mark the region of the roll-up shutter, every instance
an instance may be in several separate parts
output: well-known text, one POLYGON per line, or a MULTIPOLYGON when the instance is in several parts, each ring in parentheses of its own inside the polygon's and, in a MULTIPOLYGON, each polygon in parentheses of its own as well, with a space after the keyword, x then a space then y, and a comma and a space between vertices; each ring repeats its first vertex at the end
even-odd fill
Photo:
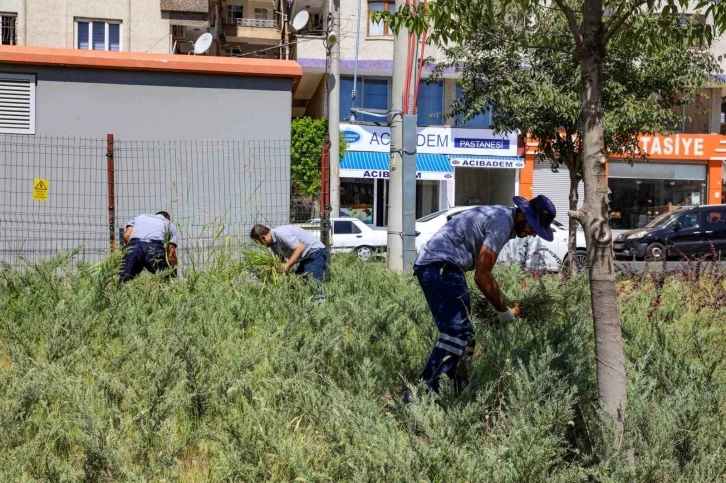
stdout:
MULTIPOLYGON (((550 162, 546 161, 535 161, 533 180, 533 195, 536 196, 541 194, 550 198, 555 206, 557 213, 556 219, 567 227, 568 219, 567 214, 569 210, 569 188, 570 184, 568 168, 564 165, 560 165, 558 173, 553 173, 550 162)), ((584 200, 584 185, 581 181, 578 188, 579 198, 579 208, 584 200)))

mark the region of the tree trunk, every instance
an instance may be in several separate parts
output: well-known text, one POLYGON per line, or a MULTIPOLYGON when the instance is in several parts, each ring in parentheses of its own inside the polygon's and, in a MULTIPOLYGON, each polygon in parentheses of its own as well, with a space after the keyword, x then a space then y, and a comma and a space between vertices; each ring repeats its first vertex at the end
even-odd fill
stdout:
POLYGON ((602 0, 584 0, 583 5, 582 38, 579 44, 581 59, 582 90, 581 95, 582 156, 585 197, 582 209, 571 213, 582 225, 588 241, 588 247, 592 313, 594 322, 596 362, 599 400, 615 419, 621 435, 624 423, 624 415, 627 408, 627 392, 624 353, 615 282, 614 260, 612 248, 612 234, 608 223, 607 182, 605 168, 606 158, 604 152, 602 90, 605 45, 602 6, 602 0))
MULTIPOLYGON (((576 260, 577 242, 576 232, 579 224, 576 218, 569 216, 569 223, 568 248, 568 266, 565 268, 570 275, 574 275, 578 269, 576 260)), ((569 211, 576 211, 578 207, 579 199, 578 187, 579 183, 579 178, 577 172, 576 165, 568 165, 568 169, 570 178, 569 207, 569 211)))

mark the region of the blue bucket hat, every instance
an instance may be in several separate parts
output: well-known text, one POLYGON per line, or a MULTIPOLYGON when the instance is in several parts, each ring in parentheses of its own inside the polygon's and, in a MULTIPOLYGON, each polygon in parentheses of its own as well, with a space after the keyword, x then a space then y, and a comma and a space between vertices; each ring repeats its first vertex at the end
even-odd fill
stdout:
POLYGON ((515 204, 524 214, 529 224, 539 237, 547 241, 553 241, 554 237, 551 225, 556 216, 556 211, 555 207, 550 199, 543 195, 539 195, 528 201, 524 197, 516 196, 512 199, 515 204))

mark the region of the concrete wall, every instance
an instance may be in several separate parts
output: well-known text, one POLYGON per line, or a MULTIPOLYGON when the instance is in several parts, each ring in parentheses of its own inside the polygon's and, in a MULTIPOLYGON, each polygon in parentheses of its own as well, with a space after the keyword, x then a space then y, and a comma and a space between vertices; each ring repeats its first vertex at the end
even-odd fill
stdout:
POLYGON ((169 53, 171 44, 169 15, 160 11, 160 0, 0 0, 0 12, 18 14, 18 29, 17 36, 19 45, 64 48, 75 48, 75 19, 80 18, 122 21, 122 50, 127 51, 162 53, 169 53))
POLYGON ((17 263, 17 254, 34 260, 83 246, 80 257, 92 263, 104 258, 109 246, 106 133, 115 134, 115 164, 117 229, 139 213, 168 209, 183 231, 180 247, 184 264, 198 263, 224 242, 226 236, 244 240, 254 222, 275 225, 290 222, 290 150, 291 80, 282 79, 57 68, 13 68, 3 65, 0 71, 37 74, 36 136, 0 136, 0 161, 4 172, 0 185, 0 260, 17 263), (49 201, 33 201, 32 186, 35 177, 50 181, 49 201))

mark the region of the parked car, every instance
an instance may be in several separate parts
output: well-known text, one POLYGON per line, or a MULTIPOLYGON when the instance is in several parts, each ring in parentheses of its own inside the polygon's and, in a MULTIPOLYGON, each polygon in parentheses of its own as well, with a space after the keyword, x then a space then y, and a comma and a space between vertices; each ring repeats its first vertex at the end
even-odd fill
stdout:
MULTIPOLYGON (((562 266, 567 266, 569 262, 568 246, 569 228, 555 220, 552 224, 554 236, 553 241, 549 242, 544 240, 540 237, 532 237, 520 238, 516 237, 508 242, 500 253, 497 263, 520 263, 524 259, 526 267, 534 269, 542 269, 554 272, 561 270, 562 266)), ((579 270, 589 267, 589 259, 586 247, 586 239, 583 230, 579 228, 576 232, 576 247, 575 261, 579 270)))
MULTIPOLYGON (((355 252, 360 260, 367 260, 377 253, 385 252, 387 244, 387 232, 383 230, 374 229, 354 217, 330 218, 332 226, 331 252, 336 253, 342 253, 355 252)), ((309 220, 305 223, 297 225, 309 231, 319 238, 320 236, 320 219, 309 220)))
POLYGON ((717 252, 726 254, 726 205, 703 205, 699 206, 680 207, 657 217, 643 228, 628 231, 619 235, 614 242, 614 251, 617 259, 626 260, 644 260, 659 261, 671 258, 696 257, 709 254, 712 246, 717 252))
POLYGON ((473 208, 473 206, 462 206, 442 210, 435 212, 417 219, 415 224, 416 236, 415 245, 417 250, 433 236, 449 220, 456 215, 469 209, 473 208))
MULTIPOLYGON (((498 263, 519 263, 522 259, 526 259, 526 266, 530 268, 543 268, 550 271, 560 271, 563 262, 568 259, 568 238, 569 228, 554 220, 553 225, 554 239, 551 243, 539 238, 517 238, 510 240, 499 255, 498 263)), ((474 207, 472 206, 464 206, 439 211, 418 219, 416 223, 416 249, 419 250, 444 224, 457 215, 474 207)), ((589 264, 584 233, 582 229, 578 229, 576 234, 577 248, 575 257, 578 267, 587 267, 589 264)))

